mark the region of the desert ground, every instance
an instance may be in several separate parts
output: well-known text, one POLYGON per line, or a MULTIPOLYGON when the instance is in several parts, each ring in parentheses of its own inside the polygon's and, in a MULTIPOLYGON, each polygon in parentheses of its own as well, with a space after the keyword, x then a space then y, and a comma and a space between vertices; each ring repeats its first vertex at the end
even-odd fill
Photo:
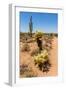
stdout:
MULTIPOLYGON (((25 77, 31 77, 31 76, 35 77, 39 77, 52 76, 57 76, 58 74, 58 55, 57 57, 58 53, 58 37, 54 37, 52 40, 52 49, 49 50, 49 58, 51 65, 51 67, 49 71, 47 72, 49 73, 43 72, 40 70, 39 69, 34 63, 33 57, 31 55, 32 51, 36 50, 38 47, 37 48, 37 44, 38 43, 34 42, 29 43, 30 49, 29 53, 28 51, 23 52, 22 50, 21 52, 21 46, 20 47, 20 62, 19 60, 20 66, 23 65, 28 65, 28 67, 30 70, 25 69, 25 71, 21 73, 20 74, 20 78, 25 77)), ((21 42, 20 45, 22 45, 23 45, 23 42, 21 42)), ((27 66, 26 67, 27 69, 27 66)))

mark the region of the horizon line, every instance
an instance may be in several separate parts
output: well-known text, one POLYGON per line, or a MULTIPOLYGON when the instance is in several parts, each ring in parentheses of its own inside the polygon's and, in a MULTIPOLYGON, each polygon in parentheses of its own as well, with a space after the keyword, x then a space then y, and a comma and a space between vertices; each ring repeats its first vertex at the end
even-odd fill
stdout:
MULTIPOLYGON (((59 33, 57 32, 42 32, 45 33, 59 33)), ((31 33, 29 32, 21 32, 20 30, 20 33, 31 33)), ((35 33, 34 31, 33 33, 35 33)))

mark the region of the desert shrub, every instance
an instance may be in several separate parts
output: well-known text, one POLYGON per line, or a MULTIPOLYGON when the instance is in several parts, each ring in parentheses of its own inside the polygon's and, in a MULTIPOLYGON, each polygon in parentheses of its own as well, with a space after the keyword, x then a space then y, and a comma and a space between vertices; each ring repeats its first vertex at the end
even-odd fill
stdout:
POLYGON ((48 52, 51 48, 52 50, 52 45, 48 43, 46 43, 46 46, 45 44, 44 49, 46 49, 48 52))
POLYGON ((49 61, 49 60, 44 61, 46 62, 41 63, 38 65, 40 70, 42 70, 42 71, 47 73, 49 70, 51 66, 50 62, 49 61))
POLYGON ((58 37, 58 34, 55 34, 55 37, 58 37))
POLYGON ((29 39, 28 38, 27 43, 35 42, 34 41, 36 40, 33 38, 29 39))
POLYGON ((51 38, 47 37, 45 37, 45 42, 44 49, 48 50, 48 52, 51 48, 52 50, 52 42, 53 40, 51 38))
POLYGON ((28 43, 24 43, 22 47, 21 51, 30 51, 30 45, 29 47, 28 43))
POLYGON ((32 71, 29 71, 26 75, 26 77, 37 77, 37 74, 32 71))
POLYGON ((32 70, 33 69, 29 67, 29 65, 24 64, 20 66, 20 75, 23 77, 36 77, 38 75, 32 70))
POLYGON ((28 71, 28 65, 24 64, 22 65, 20 65, 20 75, 24 74, 24 72, 28 71))
POLYGON ((35 49, 34 50, 30 52, 31 56, 37 55, 39 52, 39 48, 35 49))

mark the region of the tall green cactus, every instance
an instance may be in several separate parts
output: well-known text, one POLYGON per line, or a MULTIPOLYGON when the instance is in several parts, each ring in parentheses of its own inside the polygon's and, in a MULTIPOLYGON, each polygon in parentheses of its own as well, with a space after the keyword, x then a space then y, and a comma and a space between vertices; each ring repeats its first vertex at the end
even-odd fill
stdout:
POLYGON ((30 17, 29 28, 30 36, 32 37, 33 25, 32 20, 32 16, 30 17))

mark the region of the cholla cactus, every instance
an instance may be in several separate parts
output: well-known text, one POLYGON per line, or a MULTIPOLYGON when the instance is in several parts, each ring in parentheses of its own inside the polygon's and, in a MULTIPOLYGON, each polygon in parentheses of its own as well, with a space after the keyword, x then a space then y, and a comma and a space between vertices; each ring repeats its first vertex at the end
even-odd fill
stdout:
POLYGON ((36 31, 35 36, 36 40, 37 38, 41 38, 43 36, 43 32, 40 32, 36 31))
POLYGON ((36 32, 35 35, 36 41, 39 48, 39 52, 41 52, 42 48, 42 40, 41 39, 43 35, 43 32, 36 32))
POLYGON ((36 64, 44 63, 48 58, 48 53, 45 49, 44 51, 36 56, 34 56, 34 60, 36 64))
POLYGON ((48 54, 48 53, 45 49, 40 55, 39 53, 36 57, 35 55, 34 58, 35 66, 37 64, 40 70, 47 73, 49 70, 51 65, 49 61, 48 54))

